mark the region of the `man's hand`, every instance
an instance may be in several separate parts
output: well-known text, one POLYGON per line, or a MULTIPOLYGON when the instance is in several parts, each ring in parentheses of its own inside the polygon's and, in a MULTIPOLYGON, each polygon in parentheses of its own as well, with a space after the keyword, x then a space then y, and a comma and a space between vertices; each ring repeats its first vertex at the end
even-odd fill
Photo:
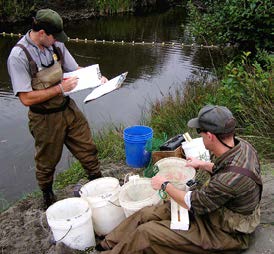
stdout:
POLYGON ((162 183, 168 180, 164 177, 159 175, 155 175, 157 176, 152 177, 151 182, 152 188, 155 190, 159 190, 161 189, 161 185, 164 184, 162 183))
POLYGON ((68 92, 75 88, 77 85, 78 81, 78 77, 76 75, 75 77, 65 78, 62 80, 61 84, 63 91, 64 92, 68 92))
POLYGON ((196 169, 199 169, 201 165, 201 164, 204 162, 194 157, 187 157, 186 167, 192 167, 196 169))
POLYGON ((107 82, 108 80, 106 77, 102 76, 101 80, 101 84, 103 84, 107 82))
POLYGON ((197 159, 193 157, 188 157, 187 160, 186 166, 188 167, 192 167, 196 169, 206 170, 207 171, 211 173, 212 173, 212 168, 213 170, 214 163, 206 161, 204 161, 197 159))
POLYGON ((59 85, 52 86, 46 89, 36 90, 28 92, 20 92, 18 95, 22 103, 26 106, 30 106, 36 104, 41 103, 50 99, 56 96, 58 96, 65 93, 70 91, 74 88, 76 87, 78 81, 78 77, 70 77, 72 78, 63 79, 61 83, 59 83, 59 85))
MULTIPOLYGON (((171 183, 166 186, 166 191, 172 199, 173 199, 180 205, 187 209, 189 209, 189 208, 185 202, 184 198, 186 194, 186 192, 177 188, 171 183)), ((155 175, 157 176, 152 177, 151 182, 152 188, 155 190, 160 190, 163 183, 164 182, 168 180, 168 179, 160 175, 155 175)))

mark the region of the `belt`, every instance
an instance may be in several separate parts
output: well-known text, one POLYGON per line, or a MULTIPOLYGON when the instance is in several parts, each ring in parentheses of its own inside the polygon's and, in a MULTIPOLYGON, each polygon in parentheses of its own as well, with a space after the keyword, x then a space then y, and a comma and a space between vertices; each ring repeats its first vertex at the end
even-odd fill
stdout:
POLYGON ((59 112, 64 111, 67 107, 70 101, 70 97, 68 96, 63 98, 65 99, 64 101, 60 107, 47 109, 45 108, 38 108, 35 106, 31 106, 29 107, 32 112, 35 113, 46 115, 44 114, 50 114, 59 112))

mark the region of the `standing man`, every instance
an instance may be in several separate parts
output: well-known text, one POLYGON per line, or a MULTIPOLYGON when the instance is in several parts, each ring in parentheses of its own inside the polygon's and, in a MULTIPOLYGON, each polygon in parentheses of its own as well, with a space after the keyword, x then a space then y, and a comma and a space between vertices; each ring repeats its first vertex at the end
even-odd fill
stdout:
MULTIPOLYGON (((7 62, 9 74, 11 78, 14 94, 18 96, 23 105, 29 107, 29 129, 35 140, 35 144, 36 152, 35 156, 36 168, 36 179, 43 194, 45 209, 57 200, 52 190, 55 168, 61 157, 64 143, 72 154, 79 160, 86 172, 90 180, 101 177, 96 145, 93 142, 90 129, 88 123, 83 114, 78 108, 75 103, 69 96, 64 96, 65 92, 71 91, 77 84, 77 78, 73 77, 66 80, 62 80, 63 72, 68 72, 76 70, 80 68, 63 43, 69 39, 63 30, 63 21, 59 14, 50 9, 43 9, 38 11, 36 15, 33 19, 32 28, 14 47, 11 52, 7 62)), ((105 77, 101 82, 105 82, 105 77)))
POLYGON ((210 253, 239 253, 249 246, 250 235, 260 222, 259 209, 262 187, 259 162, 254 148, 247 142, 239 138, 234 138, 235 120, 232 114, 226 107, 220 106, 207 105, 201 109, 197 117, 188 122, 188 127, 195 128, 202 137, 206 148, 211 151, 214 156, 212 163, 188 157, 188 165, 197 169, 209 171, 212 175, 209 183, 201 188, 186 192, 178 189, 162 176, 154 176, 151 181, 153 189, 166 191, 179 205, 189 210, 190 218, 190 227, 188 231, 170 229, 170 202, 157 206, 146 207, 129 217, 110 233, 105 238, 96 248, 100 250, 107 250, 103 253, 122 254, 139 253, 172 254, 195 253, 199 254, 210 253))

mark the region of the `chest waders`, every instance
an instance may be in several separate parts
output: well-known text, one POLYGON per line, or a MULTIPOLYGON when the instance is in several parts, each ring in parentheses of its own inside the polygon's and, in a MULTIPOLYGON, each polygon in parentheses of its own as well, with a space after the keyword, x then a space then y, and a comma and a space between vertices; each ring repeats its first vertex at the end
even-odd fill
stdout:
MULTIPOLYGON (((68 97, 58 95, 44 102, 30 106, 29 115, 29 129, 35 140, 35 144, 36 152, 35 156, 36 170, 36 177, 39 186, 42 191, 52 189, 55 168, 61 157, 64 144, 82 165, 89 177, 100 176, 99 163, 97 155, 98 151, 92 139, 91 132, 87 121, 83 114, 78 108, 73 100, 68 97)), ((26 55, 29 62, 33 90, 43 90, 60 83, 62 78, 63 72, 62 68, 63 60, 63 56, 61 50, 53 45, 54 52, 59 59, 51 66, 38 71, 37 65, 26 48, 20 44, 15 45, 22 48, 26 55)))

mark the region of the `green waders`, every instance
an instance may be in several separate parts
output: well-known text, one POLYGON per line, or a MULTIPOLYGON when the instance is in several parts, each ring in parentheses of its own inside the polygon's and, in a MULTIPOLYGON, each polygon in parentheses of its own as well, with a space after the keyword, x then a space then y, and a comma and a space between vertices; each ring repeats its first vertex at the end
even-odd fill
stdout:
POLYGON ((101 253, 108 254, 131 254, 144 253, 149 254, 153 253, 158 254, 179 254, 194 253, 199 254, 220 253, 224 254, 233 253, 239 253, 248 247, 249 235, 240 233, 229 233, 222 230, 221 228, 213 226, 206 218, 200 217, 190 218, 190 227, 188 231, 170 229, 170 203, 165 203, 164 205, 147 207, 130 216, 117 227, 101 242, 101 246, 105 249, 112 249, 101 253))

